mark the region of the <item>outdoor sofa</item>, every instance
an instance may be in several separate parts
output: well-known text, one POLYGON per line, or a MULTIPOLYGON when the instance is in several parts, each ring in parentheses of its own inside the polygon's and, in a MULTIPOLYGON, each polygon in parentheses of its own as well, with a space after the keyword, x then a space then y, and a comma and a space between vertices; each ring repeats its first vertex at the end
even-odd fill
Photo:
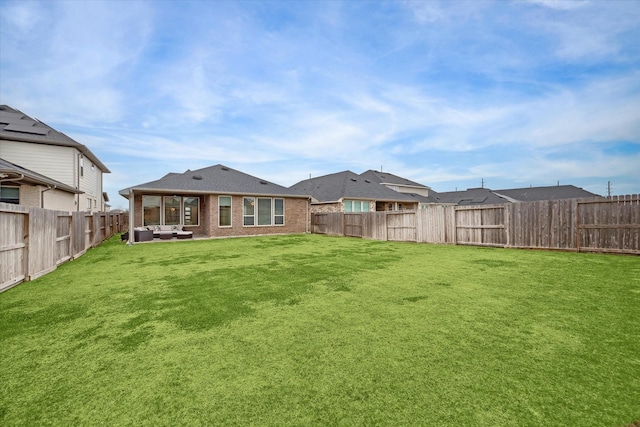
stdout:
POLYGON ((184 231, 182 225, 151 225, 149 226, 143 226, 134 228, 135 241, 139 242, 142 241, 150 241, 156 238, 163 240, 169 240, 173 238, 182 239, 190 239, 193 235, 193 231, 184 231))

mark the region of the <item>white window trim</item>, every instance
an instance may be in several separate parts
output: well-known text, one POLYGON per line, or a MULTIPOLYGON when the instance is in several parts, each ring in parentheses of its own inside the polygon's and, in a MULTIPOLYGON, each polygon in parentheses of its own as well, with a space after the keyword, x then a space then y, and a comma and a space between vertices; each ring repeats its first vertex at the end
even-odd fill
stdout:
POLYGON ((370 212, 371 210, 372 203, 376 204, 374 203, 376 202, 371 202, 370 200, 360 199, 344 199, 343 202, 343 212, 346 213, 357 213, 370 212), (351 203, 351 210, 349 211, 346 210, 346 205, 347 201, 351 203), (359 211, 354 210, 356 202, 360 203, 360 210, 357 210, 359 211), (368 210, 363 210, 363 204, 368 202, 369 206, 368 210))
POLYGON ((243 217, 242 222, 242 227, 281 227, 285 226, 286 222, 286 199, 281 197, 270 197, 248 196, 243 196, 242 209, 243 209, 242 216, 243 217), (258 224, 259 219, 258 210, 258 200, 270 200, 271 211, 270 212, 270 224, 258 224), (254 203, 254 215, 245 215, 244 208, 245 199, 253 199, 254 203), (275 215, 275 199, 282 200, 283 208, 282 215, 275 215), (245 225, 245 217, 254 217, 254 225, 245 225), (275 216, 282 217, 283 224, 275 224, 275 216))
POLYGON ((242 206, 242 226, 245 227, 254 227, 256 226, 257 218, 256 220, 257 214, 256 216, 257 210, 257 198, 253 196, 245 196, 243 197, 242 206), (253 215, 246 215, 245 212, 245 200, 248 199, 252 199, 253 201, 253 215), (245 218, 247 217, 252 217, 253 219, 253 224, 245 224, 245 218))
POLYGON ((284 226, 286 221, 285 218, 286 207, 285 204, 285 199, 283 198, 273 198, 273 207, 272 211, 273 213, 272 218, 273 226, 280 227, 284 226), (282 215, 277 215, 276 214, 276 204, 275 206, 276 200, 282 200, 282 215), (282 224, 276 224, 276 216, 280 217, 281 216, 282 218, 282 224))
POLYGON ((273 198, 265 197, 256 197, 256 226, 259 227, 269 227, 273 226, 273 212, 274 214, 273 205, 273 198), (270 207, 269 224, 259 224, 259 201, 262 200, 269 200, 270 204, 270 207))

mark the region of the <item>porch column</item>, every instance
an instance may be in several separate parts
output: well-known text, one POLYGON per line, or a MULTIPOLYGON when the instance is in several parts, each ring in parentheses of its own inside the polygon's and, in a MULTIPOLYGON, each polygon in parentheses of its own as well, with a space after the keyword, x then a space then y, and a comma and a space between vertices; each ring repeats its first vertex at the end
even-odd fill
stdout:
POLYGON ((134 198, 134 192, 131 187, 129 190, 129 237, 128 244, 132 244, 135 243, 134 228, 134 217, 135 219, 134 210, 134 205, 135 207, 134 198))

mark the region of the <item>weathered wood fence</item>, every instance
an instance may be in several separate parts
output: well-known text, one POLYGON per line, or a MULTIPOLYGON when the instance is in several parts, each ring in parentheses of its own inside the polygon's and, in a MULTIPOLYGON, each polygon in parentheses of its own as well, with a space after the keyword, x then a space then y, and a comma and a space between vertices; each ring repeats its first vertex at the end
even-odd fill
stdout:
POLYGON ((58 265, 82 255, 90 248, 96 246, 118 232, 125 231, 128 223, 128 214, 96 213, 56 211, 36 208, 28 208, 18 205, 0 203, 0 292, 24 281, 29 281, 55 270, 58 265))
POLYGON ((400 212, 336 213, 317 213, 312 216, 312 233, 358 237, 377 240, 402 241, 538 249, 552 249, 572 251, 640 254, 640 199, 638 195, 603 198, 556 200, 473 206, 434 205, 416 211, 400 212))

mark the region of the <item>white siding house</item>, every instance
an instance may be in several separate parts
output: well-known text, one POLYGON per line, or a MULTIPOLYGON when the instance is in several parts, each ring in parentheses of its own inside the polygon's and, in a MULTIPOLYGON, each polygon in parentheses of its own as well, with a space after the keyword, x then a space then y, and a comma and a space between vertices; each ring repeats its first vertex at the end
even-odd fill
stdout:
POLYGON ((88 211, 95 212, 107 210, 107 199, 102 187, 104 173, 110 173, 108 168, 85 146, 39 121, 27 116, 21 112, 5 105, 0 105, 0 159, 61 184, 54 184, 38 189, 28 189, 17 182, 1 182, 2 187, 20 186, 20 204, 35 206, 36 198, 47 208, 71 211, 88 211), (36 191, 43 193, 39 198, 30 193, 36 191), (58 191, 64 186, 66 190, 58 191))

